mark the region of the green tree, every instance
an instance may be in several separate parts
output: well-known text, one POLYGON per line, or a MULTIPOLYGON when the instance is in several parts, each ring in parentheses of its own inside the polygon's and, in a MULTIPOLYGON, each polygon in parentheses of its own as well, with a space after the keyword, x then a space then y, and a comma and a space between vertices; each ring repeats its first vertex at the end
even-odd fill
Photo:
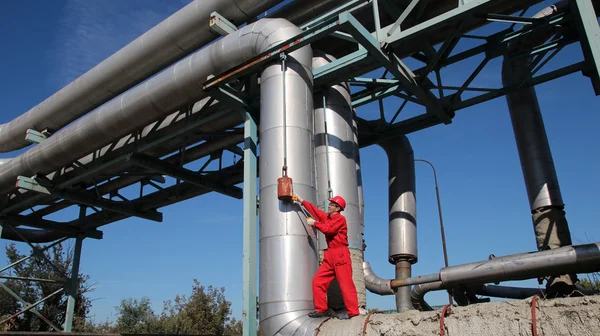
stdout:
MULTIPOLYGON (((71 245, 65 249, 62 244, 58 244, 43 252, 36 252, 37 256, 21 263, 8 270, 10 276, 52 280, 58 282, 27 281, 12 279, 4 280, 3 284, 28 303, 34 303, 48 296, 64 286, 62 282, 70 277, 73 260, 73 249, 71 245), (50 262, 43 260, 42 255, 50 262)), ((91 290, 91 285, 88 284, 89 276, 80 273, 74 315, 73 331, 81 331, 85 329, 85 320, 91 309, 91 300, 86 296, 91 290)), ((63 326, 66 317, 67 297, 64 293, 59 293, 41 303, 35 307, 39 312, 53 324, 59 328, 63 326)), ((49 331, 53 330, 50 326, 29 310, 13 319, 5 325, 4 329, 16 331, 49 331)), ((25 308, 23 304, 7 292, 4 288, 0 288, 0 314, 1 320, 16 313, 25 308)), ((14 263, 28 256, 19 252, 15 244, 12 243, 5 247, 8 264, 14 263)))
POLYGON ((197 279, 193 279, 192 293, 188 296, 177 295, 174 299, 164 302, 164 307, 161 315, 156 315, 151 308, 150 300, 145 297, 140 300, 130 299, 123 300, 117 310, 117 320, 114 332, 123 333, 140 333, 202 335, 231 336, 242 335, 242 322, 231 317, 231 302, 225 298, 225 288, 206 287, 200 284, 197 279))
POLYGON ((151 333, 156 332, 157 326, 157 317, 151 307, 150 299, 148 297, 144 297, 140 300, 130 298, 122 300, 120 305, 117 309, 118 313, 118 317, 115 328, 121 333, 137 334, 144 333, 151 333))

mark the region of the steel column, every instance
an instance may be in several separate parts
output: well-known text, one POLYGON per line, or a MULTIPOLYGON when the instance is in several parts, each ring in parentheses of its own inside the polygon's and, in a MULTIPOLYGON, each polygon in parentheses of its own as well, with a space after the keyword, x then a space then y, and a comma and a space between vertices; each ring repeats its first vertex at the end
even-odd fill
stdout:
POLYGON ((257 227, 257 133, 257 127, 255 121, 250 113, 246 112, 246 120, 244 126, 244 172, 243 205, 244 220, 243 229, 243 328, 243 336, 257 335, 257 328, 256 324, 257 300, 256 301, 257 287, 256 271, 257 265, 257 239, 256 235, 257 227))
POLYGON ((570 2, 575 13, 579 15, 578 20, 575 20, 576 23, 582 50, 583 52, 589 77, 590 77, 595 94, 600 96, 600 27, 598 23, 598 16, 595 11, 594 6, 591 0, 571 0, 570 2))
MULTIPOLYGON (((65 332, 71 332, 73 324, 76 299, 77 292, 79 283, 78 279, 80 262, 82 245, 82 241, 86 237, 78 233, 76 240, 73 258, 73 262, 71 272, 71 277, 69 281, 69 286, 66 315, 64 329, 65 332)), ((79 219, 81 221, 85 220, 87 207, 85 206, 80 206, 79 219)))

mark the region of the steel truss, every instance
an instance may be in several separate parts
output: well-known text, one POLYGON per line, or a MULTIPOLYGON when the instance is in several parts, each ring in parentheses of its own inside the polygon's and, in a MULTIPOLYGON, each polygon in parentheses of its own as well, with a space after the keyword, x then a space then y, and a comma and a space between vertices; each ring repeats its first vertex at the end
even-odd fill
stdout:
MULTIPOLYGON (((27 226, 44 229, 70 237, 102 239, 101 226, 133 216, 161 222, 163 218, 159 208, 214 191, 243 200, 244 216, 243 310, 244 335, 254 334, 256 319, 256 222, 258 201, 256 193, 257 165, 257 124, 261 123, 258 111, 257 75, 265 64, 284 58, 289 53, 309 44, 336 57, 331 63, 313 70, 315 91, 342 82, 349 82, 353 89, 352 103, 357 112, 360 147, 366 147, 386 139, 418 131, 435 125, 451 123, 457 111, 500 97, 512 91, 546 82, 580 71, 590 78, 596 94, 600 94, 600 31, 591 0, 570 0, 570 10, 542 19, 523 17, 528 8, 540 1, 494 0, 460 0, 457 7, 426 17, 429 0, 411 0, 403 9, 386 0, 352 0, 300 26, 302 33, 223 73, 212 76, 202 84, 211 97, 179 111, 93 153, 68 167, 47 176, 19 177, 17 184, 20 190, 0 201, 0 216, 5 226, 27 226), (487 88, 472 85, 490 61, 505 56, 509 43, 514 43, 537 31, 550 28, 557 32, 553 39, 512 57, 533 57, 531 75, 511 87, 487 88), (585 59, 542 73, 549 61, 567 46, 578 42, 581 46, 585 59), (462 85, 450 86, 442 71, 464 61, 477 65, 462 85), (63 223, 48 221, 45 217, 73 205, 89 207, 94 213, 63 223), (425 113, 402 119, 402 113, 409 103, 420 106, 425 113), (471 33, 479 28, 508 23, 509 27, 479 36, 471 33), (379 117, 368 119, 363 111, 371 102, 379 105, 379 117), (399 109, 390 114, 384 109, 384 101, 402 99, 399 109), (228 166, 223 166, 223 153, 232 153, 244 158, 228 166), (466 40, 482 41, 478 45, 459 51, 458 44, 466 40), (373 13, 366 24, 357 19, 370 5, 373 13), (379 7, 396 18, 393 22, 381 21, 379 7), (184 165, 204 159, 204 165, 198 170, 187 169, 184 165), (139 188, 139 196, 128 198, 124 196, 126 188, 139 188), (176 182, 166 187, 165 175, 175 178, 176 182), (207 171, 207 166, 218 161, 218 169, 207 171), (208 128, 209 123, 219 123, 219 129, 208 128), (410 62, 419 62, 421 67, 409 67, 410 62), (368 76, 380 69, 383 75, 368 76), (235 185, 242 182, 246 185, 243 190, 235 185)), ((225 36, 237 29, 218 13, 213 13, 210 24, 214 31, 225 36)), ((46 135, 34 133, 27 135, 34 141, 43 141, 46 135)))

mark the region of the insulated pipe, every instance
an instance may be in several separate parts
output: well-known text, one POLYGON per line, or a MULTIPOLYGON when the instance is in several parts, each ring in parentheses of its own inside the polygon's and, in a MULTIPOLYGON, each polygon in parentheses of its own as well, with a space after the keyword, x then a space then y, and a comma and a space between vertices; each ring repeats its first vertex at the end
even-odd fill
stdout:
MULTIPOLYGON (((389 262, 395 265, 395 277, 400 280, 410 278, 411 274, 411 265, 417 262, 418 258, 417 249, 416 195, 415 167, 413 150, 407 137, 402 136, 388 140, 379 144, 385 151, 388 157, 389 167, 389 262)), ((396 306, 399 313, 412 309, 409 287, 404 287, 397 290, 396 295, 396 306)))
MULTIPOLYGON (((289 176, 293 177, 294 191, 308 201, 316 203, 315 156, 313 126, 314 110, 312 88, 312 48, 306 46, 286 56, 284 67, 281 62, 267 65, 261 75, 260 128, 261 157, 259 163, 260 185, 260 329, 265 336, 312 334, 324 319, 311 319, 307 314, 314 310, 311 281, 318 267, 317 240, 298 208, 292 203, 278 200, 277 188, 285 153, 283 144, 285 140, 288 153, 295 153, 287 158, 289 176)), ((231 40, 232 46, 259 46, 267 48, 275 43, 284 41, 300 33, 300 29, 285 20, 258 20, 262 26, 238 41, 231 40)), ((230 48, 231 53, 235 54, 238 49, 230 48)))
MULTIPOLYGON (((322 209, 327 209, 328 199, 336 195, 342 196, 346 201, 346 207, 343 212, 347 222, 347 233, 352 264, 353 281, 357 291, 359 307, 364 308, 366 304, 366 293, 362 268, 363 257, 362 248, 362 235, 361 218, 358 194, 356 144, 353 122, 354 113, 351 104, 351 93, 347 82, 323 88, 318 94, 314 95, 315 117, 314 127, 317 192, 317 206, 322 209)), ((336 311, 345 309, 340 290, 338 284, 331 284, 329 292, 330 297, 328 301, 330 308, 336 311)), ((315 52, 312 63, 313 69, 326 65, 336 60, 331 56, 315 52)), ((323 250, 327 248, 325 236, 319 231, 319 249, 323 250)))
POLYGON ((405 260, 415 264, 418 260, 417 241, 416 200, 416 188, 415 177, 414 154, 410 143, 406 135, 388 140, 379 144, 384 150, 388 156, 389 166, 388 170, 389 178, 389 263, 396 264, 398 260, 405 260))
POLYGON ((546 291, 542 288, 531 288, 517 287, 503 286, 484 284, 473 291, 479 295, 502 298, 515 299, 524 299, 532 296, 538 294, 544 295, 546 291))
MULTIPOLYGON (((227 111, 225 104, 213 104, 209 107, 206 105, 212 101, 206 97, 192 106, 190 113, 175 112, 162 119, 143 128, 139 133, 139 142, 136 146, 136 151, 157 157, 162 157, 174 151, 162 147, 173 148, 181 148, 181 139, 178 135, 186 132, 192 128, 197 132, 207 133, 216 132, 236 126, 243 122, 242 116, 237 113, 229 113, 217 118, 211 116, 222 113, 227 111), (141 143, 150 142, 157 137, 164 137, 165 135, 174 139, 164 141, 161 145, 145 150, 141 143), (206 117, 212 120, 197 126, 189 119, 200 120, 206 117), (198 118, 201 112, 203 118, 198 118)), ((131 151, 123 148, 125 146, 131 147, 130 136, 128 135, 119 139, 114 146, 108 145, 78 160, 81 165, 87 165, 94 160, 100 160, 113 162, 110 168, 101 170, 105 176, 122 171, 132 164, 126 161, 125 152, 129 153, 131 151)), ((27 201, 31 203, 38 203, 51 202, 54 198, 50 195, 39 194, 35 195, 29 193, 27 201)), ((70 187, 69 181, 78 177, 67 169, 65 172, 67 181, 59 184, 60 188, 70 187)), ((195 150, 208 144, 202 144, 193 148, 186 150, 185 159, 192 158, 197 154, 195 150)), ((0 214, 18 212, 26 210, 21 207, 12 207, 0 210, 0 214)), ((64 205, 61 201, 37 212, 42 216, 46 209, 51 210, 64 205)), ((105 186, 112 185, 114 181, 122 181, 121 177, 97 187, 99 189, 105 186)), ((86 187, 92 186, 101 181, 92 182, 88 179, 84 181, 86 187)), ((225 139, 221 139, 209 142, 212 144, 216 144, 225 139)), ((45 176, 53 180, 54 172, 45 176)), ((180 157, 173 162, 180 163, 180 157)), ((207 147, 219 148, 220 144, 215 147, 211 145, 207 147)), ((133 184, 141 179, 131 181, 133 184)), ((115 189, 109 189, 107 193, 115 189)))
MULTIPOLYGON (((528 288, 520 287, 502 286, 485 284, 474 290, 476 294, 486 296, 502 298, 515 299, 524 299, 532 296, 537 294, 540 295, 545 295, 547 291, 543 288, 528 288)), ((599 292, 595 290, 582 290, 578 289, 582 294, 587 295, 595 295, 599 292)))
POLYGON ((365 280, 366 287, 370 292, 381 295, 392 295, 396 293, 391 287, 391 280, 383 279, 379 277, 373 272, 371 268, 370 263, 365 261, 363 264, 363 272, 365 280))
POLYGON ((600 271, 600 242, 590 244, 566 246, 546 251, 515 254, 484 261, 442 268, 439 273, 402 280, 391 280, 391 287, 394 288, 438 281, 442 281, 444 285, 449 287, 462 284, 495 282, 499 281, 522 280, 565 273, 590 273, 600 271))
POLYGON ((272 13, 267 15, 266 17, 281 17, 285 18, 294 24, 299 25, 324 13, 348 1, 349 0, 304 0, 302 1, 293 1, 289 3, 272 13))
POLYGON ((268 49, 272 44, 256 44, 262 41, 255 35, 264 34, 263 30, 270 34, 274 30, 279 29, 283 33, 291 35, 300 31, 283 19, 267 19, 248 25, 187 57, 140 85, 133 88, 91 112, 49 138, 0 167, 0 193, 4 194, 13 189, 18 175, 31 176, 38 173, 47 174, 62 168, 98 149, 120 139, 124 136, 157 120, 188 104, 199 101, 209 95, 199 86, 209 75, 220 73, 268 49))
MULTIPOLYGON (((553 206, 560 207, 564 206, 554 164, 545 129, 536 93, 534 87, 527 87, 506 94, 506 96, 514 131, 530 205, 532 212, 539 208, 553 206)), ((515 42, 509 44, 508 54, 504 59, 502 70, 502 77, 503 85, 510 87, 518 84, 529 76, 534 56, 513 57, 512 55, 531 48, 531 47, 543 42, 556 33, 551 29, 541 29, 530 33, 515 42)), ((535 18, 542 18, 556 13, 567 6, 567 0, 545 8, 532 17, 535 18)))
MULTIPOLYGON (((551 249, 572 244, 571 236, 564 210, 564 205, 554 164, 537 96, 534 87, 526 87, 506 94, 507 101, 527 192, 531 211, 538 250, 551 249)), ((504 59, 502 67, 502 80, 505 87, 517 86, 531 74, 533 59, 531 55, 517 57, 513 55, 529 50, 534 46, 543 43, 556 33, 553 27, 541 28, 526 35, 522 38, 509 44, 507 54, 504 59)), ((573 286, 576 280, 576 274, 549 277, 547 284, 549 289, 558 285, 573 286)), ((562 1, 543 9, 533 16, 533 18, 543 18, 563 10, 568 6, 568 1, 562 1)), ((556 286, 557 290, 564 286, 556 286)))
MULTIPOLYGON (((0 126, 0 152, 7 152, 20 149, 30 144, 24 140, 27 129, 43 130, 48 129, 54 132, 127 90, 174 62, 219 37, 209 29, 209 20, 211 12, 215 11, 237 25, 247 21, 283 0, 195 0, 163 21, 39 104, 13 120, 0 126)), ((206 78, 200 78, 201 83, 206 78)))
POLYGON ((7 163, 13 159, 9 158, 0 158, 0 166, 1 166, 7 163))
POLYGON ((429 283, 416 285, 412 287, 411 294, 411 301, 414 308, 420 311, 433 311, 432 307, 424 300, 424 295, 431 291, 435 291, 443 289, 443 283, 440 281, 429 283))

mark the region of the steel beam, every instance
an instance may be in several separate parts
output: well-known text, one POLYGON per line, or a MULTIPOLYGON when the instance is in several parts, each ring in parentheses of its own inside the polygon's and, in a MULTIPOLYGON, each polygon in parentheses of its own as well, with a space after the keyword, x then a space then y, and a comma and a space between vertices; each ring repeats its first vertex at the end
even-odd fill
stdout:
POLYGON ((210 16, 209 25, 209 29, 214 32, 221 35, 221 36, 225 36, 234 32, 237 31, 237 27, 232 23, 217 12, 212 12, 210 16))
POLYGON ((600 95, 600 27, 598 22, 598 18, 591 0, 569 0, 574 13, 577 17, 575 21, 586 65, 586 73, 590 78, 596 95, 600 95))
POLYGON ((17 185, 22 188, 32 191, 47 193, 60 198, 71 201, 75 203, 92 207, 98 207, 104 209, 154 221, 162 222, 162 213, 153 210, 147 211, 140 211, 130 204, 98 198, 93 194, 87 191, 78 192, 67 190, 57 190, 52 186, 52 182, 44 177, 38 176, 31 178, 20 176, 17 179, 17 185))
POLYGON ((243 316, 243 336, 255 336, 257 332, 256 324, 257 318, 256 314, 257 308, 257 277, 256 273, 257 263, 257 239, 256 235, 257 227, 257 143, 257 127, 255 121, 250 113, 246 113, 244 151, 244 173, 243 206, 244 219, 243 230, 243 316))
MULTIPOLYGON (((28 302, 24 300, 7 286, 4 283, 0 282, 0 288, 4 289, 10 295, 22 304, 26 308, 32 305, 28 302)), ((36 309, 32 307, 31 312, 37 316, 46 323, 53 329, 58 332, 62 331, 63 330, 56 326, 44 316, 36 309)))
POLYGON ((83 233, 80 228, 74 225, 69 225, 62 223, 39 218, 32 214, 32 216, 12 215, 7 215, 1 218, 0 221, 16 227, 21 225, 35 228, 64 233, 73 236, 78 234, 82 234, 86 237, 96 239, 103 239, 103 232, 98 230, 90 230, 83 233))
MULTIPOLYGON (((68 297, 67 302, 67 308, 64 329, 65 332, 71 332, 73 324, 77 290, 79 285, 79 277, 78 279, 79 272, 81 253, 82 246, 82 242, 84 238, 82 235, 78 235, 76 239, 72 264, 71 271, 71 276, 69 280, 69 288, 67 293, 68 297)), ((80 206, 79 220, 82 222, 85 220, 87 207, 83 206, 80 206)))
POLYGON ((145 154, 138 153, 133 155, 130 160, 135 164, 178 179, 201 187, 205 187, 225 195, 239 199, 243 197, 242 189, 234 186, 228 186, 208 177, 181 167, 174 166, 163 161, 145 154))
POLYGON ((400 122, 384 131, 379 131, 377 135, 359 138, 359 143, 361 148, 367 147, 376 143, 421 130, 442 123, 437 116, 429 114, 423 114, 400 122))
MULTIPOLYGON (((191 183, 183 182, 145 195, 130 202, 136 205, 142 211, 165 207, 180 202, 205 194, 212 192, 212 190, 206 187, 199 187, 191 183)), ((114 212, 102 211, 87 216, 85 222, 82 226, 84 230, 95 228, 121 220, 128 218, 130 215, 114 212)), ((223 169, 217 172, 208 174, 213 179, 218 180, 229 185, 234 185, 243 182, 243 174, 240 168, 241 164, 237 164, 223 169)), ((79 220, 75 220, 68 223, 76 225, 79 220)))
POLYGON ((38 144, 42 142, 48 138, 51 134, 47 130, 40 132, 37 131, 33 129, 28 129, 26 132, 25 140, 30 143, 34 144, 38 144))

